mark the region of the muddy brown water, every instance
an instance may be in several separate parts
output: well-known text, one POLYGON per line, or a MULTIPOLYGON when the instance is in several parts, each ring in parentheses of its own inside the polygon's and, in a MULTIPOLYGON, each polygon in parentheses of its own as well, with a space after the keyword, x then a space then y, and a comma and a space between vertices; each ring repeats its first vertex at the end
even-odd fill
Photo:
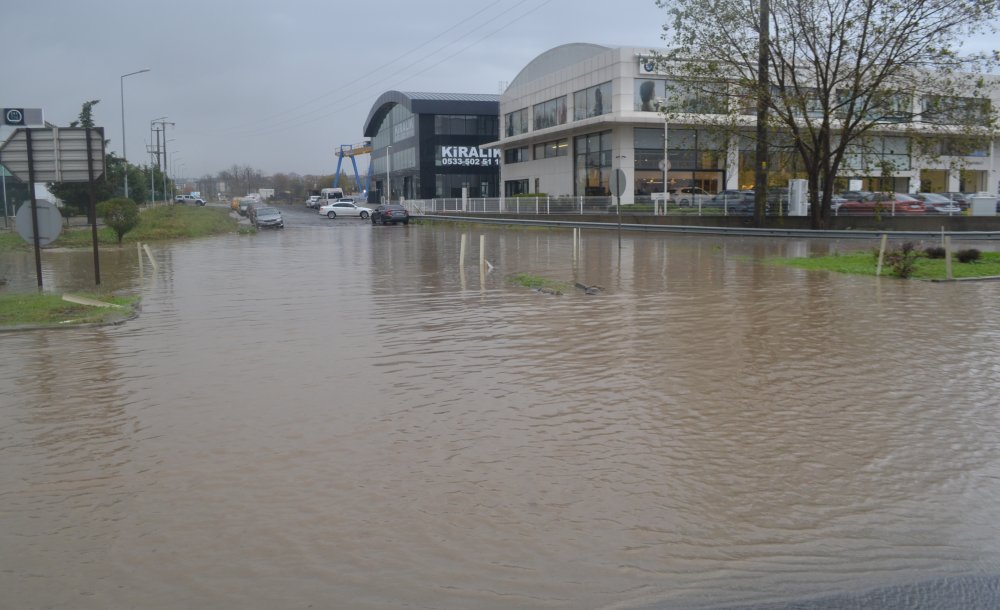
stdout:
MULTIPOLYGON (((857 242, 625 235, 620 257, 614 232, 584 232, 580 259, 574 262, 570 231, 420 225, 382 228, 345 220, 321 223, 302 213, 281 231, 153 246, 160 270, 140 273, 134 247, 102 252, 105 289, 134 289, 144 296, 141 317, 116 327, 0 333, 0 608, 690 608, 764 606, 812 599, 833 609, 844 599, 885 589, 904 608, 925 583, 945 607, 993 607, 997 589, 960 584, 1000 574, 1000 324, 997 311, 1000 283, 940 284, 809 272, 762 264, 766 257, 869 247, 857 242), (601 294, 541 294, 503 281, 518 272, 603 287, 601 294), (493 270, 481 276, 476 261, 480 234, 493 270), (462 233, 469 237, 467 265, 458 262, 462 233)), ((90 289, 90 253, 45 253, 46 285, 51 290, 90 289)), ((1 275, 34 285, 33 260, 5 255, 1 275)))

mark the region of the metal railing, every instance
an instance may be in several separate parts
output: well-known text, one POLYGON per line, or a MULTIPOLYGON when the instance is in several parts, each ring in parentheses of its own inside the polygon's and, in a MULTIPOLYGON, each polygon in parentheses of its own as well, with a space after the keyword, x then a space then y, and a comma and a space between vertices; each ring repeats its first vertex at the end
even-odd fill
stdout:
MULTIPOLYGON (((422 200, 408 200, 403 202, 412 214, 435 214, 458 213, 531 215, 574 215, 617 214, 615 198, 610 196, 587 197, 583 196, 565 197, 538 196, 534 197, 470 198, 441 198, 422 200)), ((622 204, 622 212, 631 215, 734 216, 753 216, 754 201, 746 196, 721 194, 717 196, 697 195, 667 201, 665 206, 662 199, 654 200, 647 196, 636 196, 633 203, 622 204)), ((836 204, 830 209, 833 216, 847 215, 866 216, 953 215, 939 212, 928 204, 923 210, 908 210, 888 202, 884 205, 869 209, 842 209, 836 204)), ((788 216, 789 204, 787 194, 782 193, 768 200, 766 215, 770 217, 788 216)))
MULTIPOLYGON (((614 196, 584 196, 562 197, 540 196, 533 197, 475 198, 440 198, 424 200, 408 200, 403 203, 414 214, 453 213, 555 215, 617 214, 617 208, 614 196)), ((745 198, 718 197, 679 201, 654 201, 647 197, 636 197, 633 203, 622 203, 622 212, 627 214, 656 215, 674 214, 715 216, 724 215, 753 215, 752 202, 748 204, 745 198)), ((769 207, 769 213, 776 215, 787 212, 787 201, 769 207)))

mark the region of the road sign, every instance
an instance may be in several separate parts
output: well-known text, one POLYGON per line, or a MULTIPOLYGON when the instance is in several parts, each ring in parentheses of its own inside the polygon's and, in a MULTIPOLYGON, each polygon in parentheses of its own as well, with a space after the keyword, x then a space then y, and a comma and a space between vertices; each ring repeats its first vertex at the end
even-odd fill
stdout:
MULTIPOLYGON (((0 147, 0 163, 23 182, 29 182, 29 158, 27 144, 27 133, 30 129, 32 149, 31 160, 33 165, 35 182, 89 182, 86 128, 18 128, 0 147)), ((93 178, 97 179, 105 173, 103 128, 90 128, 91 148, 90 164, 93 168, 93 178)))
POLYGON ((626 186, 626 177, 624 171, 620 169, 615 169, 611 177, 611 190, 614 195, 620 196, 625 192, 626 186))
MULTIPOLYGON (((60 234, 63 224, 63 218, 55 204, 45 199, 36 200, 39 230, 39 246, 45 246, 56 240, 60 234)), ((18 210, 15 218, 16 230, 23 239, 30 244, 34 244, 34 235, 30 201, 25 201, 18 210)))
POLYGON ((2 114, 2 121, 4 125, 23 127, 37 126, 40 127, 44 125, 42 109, 38 108, 4 108, 2 114))

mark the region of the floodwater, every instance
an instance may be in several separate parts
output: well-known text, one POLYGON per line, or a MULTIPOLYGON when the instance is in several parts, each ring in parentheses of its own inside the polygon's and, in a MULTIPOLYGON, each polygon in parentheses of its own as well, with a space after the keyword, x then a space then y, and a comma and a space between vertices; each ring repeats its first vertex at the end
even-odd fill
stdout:
MULTIPOLYGON (((620 257, 615 232, 584 232, 578 261, 569 230, 516 230, 431 224, 388 227, 300 216, 282 231, 152 246, 159 270, 140 268, 134 247, 101 252, 104 288, 136 290, 144 296, 141 316, 120 326, 0 333, 0 608, 233 608, 559 608, 882 607, 989 608, 1000 604, 1000 322, 996 310, 1000 283, 932 283, 808 272, 762 264, 765 257, 870 247, 871 243, 625 234, 620 257), (599 295, 538 293, 503 281, 515 272, 603 287, 599 295), (477 262, 481 234, 492 270, 481 275, 477 262), (466 265, 459 265, 462 235, 468 236, 466 265)), ((90 252, 44 254, 47 289, 91 289, 90 252)), ((0 274, 34 286, 33 259, 6 258, 0 274)))

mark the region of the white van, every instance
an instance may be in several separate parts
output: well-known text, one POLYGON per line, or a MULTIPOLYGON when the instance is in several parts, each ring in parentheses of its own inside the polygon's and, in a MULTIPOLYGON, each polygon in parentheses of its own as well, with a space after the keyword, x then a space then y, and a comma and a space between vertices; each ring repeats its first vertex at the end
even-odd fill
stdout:
POLYGON ((344 198, 344 193, 343 189, 339 187, 333 188, 322 188, 320 197, 325 203, 328 201, 335 201, 339 199, 344 198))

